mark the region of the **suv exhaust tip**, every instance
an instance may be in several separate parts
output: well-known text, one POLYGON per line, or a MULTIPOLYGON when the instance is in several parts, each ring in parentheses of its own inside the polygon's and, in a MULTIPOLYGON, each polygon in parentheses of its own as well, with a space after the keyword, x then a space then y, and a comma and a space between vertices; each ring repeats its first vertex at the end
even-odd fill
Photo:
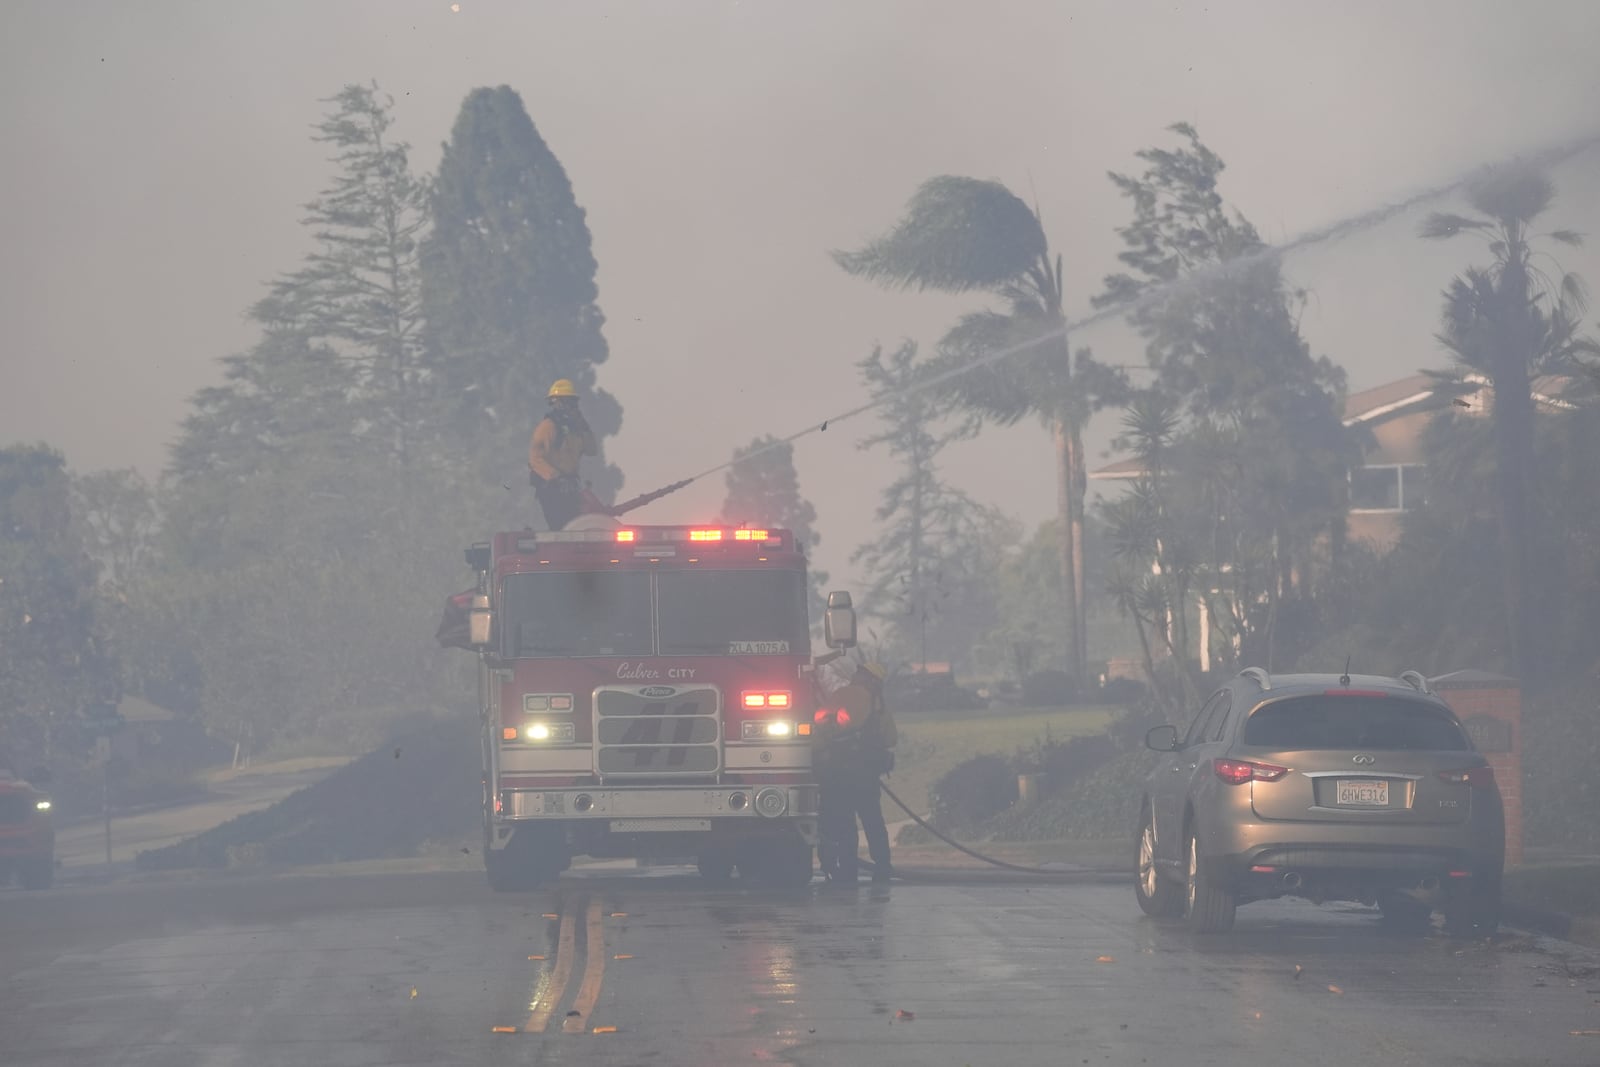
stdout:
POLYGON ((1303 882, 1302 877, 1298 872, 1289 872, 1284 875, 1281 883, 1284 889, 1288 891, 1292 891, 1299 890, 1302 886, 1303 882))

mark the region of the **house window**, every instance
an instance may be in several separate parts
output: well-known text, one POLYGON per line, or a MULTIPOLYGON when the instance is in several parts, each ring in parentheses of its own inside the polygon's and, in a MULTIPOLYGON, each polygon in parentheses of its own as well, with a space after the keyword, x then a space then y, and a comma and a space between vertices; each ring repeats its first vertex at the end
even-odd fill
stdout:
POLYGON ((1351 472, 1350 478, 1352 511, 1363 512, 1416 510, 1426 502, 1426 468, 1419 464, 1385 464, 1365 466, 1351 472))

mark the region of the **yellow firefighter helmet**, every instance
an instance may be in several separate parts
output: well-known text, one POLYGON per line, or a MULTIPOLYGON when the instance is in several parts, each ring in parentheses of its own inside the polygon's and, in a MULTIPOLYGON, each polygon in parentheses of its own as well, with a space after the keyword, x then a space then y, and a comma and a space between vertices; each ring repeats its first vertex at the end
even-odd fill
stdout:
POLYGON ((574 397, 578 395, 575 385, 571 380, 562 378, 552 384, 547 395, 548 399, 574 397))

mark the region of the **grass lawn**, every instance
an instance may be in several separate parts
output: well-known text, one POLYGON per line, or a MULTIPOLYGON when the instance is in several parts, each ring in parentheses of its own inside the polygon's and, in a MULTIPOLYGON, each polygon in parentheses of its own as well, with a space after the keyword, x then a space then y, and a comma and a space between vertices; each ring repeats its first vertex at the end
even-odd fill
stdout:
MULTIPOLYGON (((927 814, 929 786, 958 763, 975 755, 989 753, 1010 754, 1047 734, 1056 739, 1102 733, 1120 709, 1112 707, 1077 707, 1073 708, 1024 708, 961 712, 896 712, 895 720, 899 730, 895 770, 887 780, 890 788, 920 814, 927 814)), ((904 820, 904 814, 885 798, 885 816, 891 822, 904 820)))

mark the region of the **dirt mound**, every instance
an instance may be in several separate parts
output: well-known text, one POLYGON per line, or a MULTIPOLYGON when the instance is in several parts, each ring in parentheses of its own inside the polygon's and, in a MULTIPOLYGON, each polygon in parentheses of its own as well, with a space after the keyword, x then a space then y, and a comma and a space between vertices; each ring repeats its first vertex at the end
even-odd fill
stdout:
POLYGON ((455 840, 471 834, 481 818, 479 741, 475 722, 431 724, 401 732, 391 743, 360 758, 268 808, 245 815, 170 846, 137 854, 136 867, 145 871, 272 865, 294 865, 414 856, 425 842, 455 840))

